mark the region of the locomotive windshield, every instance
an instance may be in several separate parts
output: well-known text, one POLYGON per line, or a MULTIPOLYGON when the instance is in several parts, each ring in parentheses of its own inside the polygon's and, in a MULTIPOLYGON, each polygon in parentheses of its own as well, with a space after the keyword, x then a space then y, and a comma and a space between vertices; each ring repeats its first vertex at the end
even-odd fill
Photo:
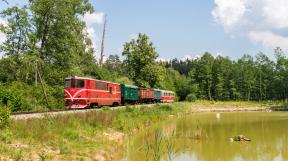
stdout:
POLYGON ((84 88, 85 84, 85 81, 80 79, 79 80, 73 79, 68 79, 66 80, 65 81, 65 88, 84 88))
POLYGON ((65 83, 64 88, 69 88, 70 86, 70 80, 65 80, 65 83))
POLYGON ((84 84, 85 86, 84 80, 77 80, 77 83, 76 88, 84 88, 84 84))

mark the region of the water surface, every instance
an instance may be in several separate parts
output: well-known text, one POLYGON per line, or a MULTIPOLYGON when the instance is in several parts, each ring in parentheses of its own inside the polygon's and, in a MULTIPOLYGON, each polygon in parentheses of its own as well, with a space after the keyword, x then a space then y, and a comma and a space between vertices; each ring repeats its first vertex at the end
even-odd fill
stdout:
POLYGON ((123 160, 131 161, 162 160, 184 161, 188 160, 195 161, 227 161, 258 160, 277 161, 288 160, 288 112, 234 112, 232 113, 198 113, 192 114, 183 118, 174 118, 168 121, 166 121, 138 135, 130 140, 125 156, 123 160), (242 134, 252 140, 251 142, 230 142, 229 138, 242 134))

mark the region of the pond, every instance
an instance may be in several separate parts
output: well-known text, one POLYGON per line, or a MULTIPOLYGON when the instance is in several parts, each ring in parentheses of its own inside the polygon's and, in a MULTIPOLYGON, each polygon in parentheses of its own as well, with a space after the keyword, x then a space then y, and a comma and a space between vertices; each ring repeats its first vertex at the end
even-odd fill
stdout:
POLYGON ((288 160, 288 112, 230 112, 228 113, 195 113, 178 119, 175 117, 145 131, 130 139, 126 149, 123 161, 146 161, 163 160, 184 161, 188 160, 195 161, 223 161, 262 160, 273 160, 277 161, 288 160), (239 142, 229 139, 242 134, 252 140, 239 142))

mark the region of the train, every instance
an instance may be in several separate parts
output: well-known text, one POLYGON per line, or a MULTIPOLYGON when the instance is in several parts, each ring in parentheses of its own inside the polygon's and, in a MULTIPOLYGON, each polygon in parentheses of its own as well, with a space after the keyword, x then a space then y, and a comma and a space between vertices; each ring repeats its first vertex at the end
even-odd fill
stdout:
POLYGON ((175 93, 173 91, 157 89, 137 87, 138 86, 117 83, 108 81, 99 80, 91 78, 85 77, 72 76, 65 78, 64 92, 65 106, 70 109, 77 108, 86 108, 108 106, 116 106, 129 104, 150 103, 169 103, 174 102, 175 97, 175 93))

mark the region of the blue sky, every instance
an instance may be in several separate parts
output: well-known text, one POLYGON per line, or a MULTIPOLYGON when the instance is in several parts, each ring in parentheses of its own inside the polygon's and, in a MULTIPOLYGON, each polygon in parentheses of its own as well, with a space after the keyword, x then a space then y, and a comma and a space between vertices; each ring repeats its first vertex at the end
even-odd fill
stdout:
MULTIPOLYGON (((107 31, 105 44, 105 55, 114 54, 120 54, 124 43, 132 39, 139 33, 146 33, 150 38, 159 54, 161 59, 169 59, 177 57, 181 59, 186 57, 190 58, 201 55, 206 51, 216 55, 220 54, 235 59, 239 58, 244 54, 256 55, 261 50, 271 57, 273 57, 273 50, 277 45, 287 51, 288 47, 288 9, 288 0, 205 0, 201 1, 191 0, 144 0, 120 0, 93 0, 92 3, 96 12, 90 15, 85 15, 84 20, 88 23, 87 31, 93 40, 96 51, 95 55, 98 56, 99 52, 100 39, 103 25, 103 17, 107 14, 107 31)), ((10 0, 10 4, 23 3, 23 1, 10 0)), ((0 9, 6 8, 2 2, 0 9)))
MULTIPOLYGON (((211 13, 215 6, 214 2, 210 0, 203 1, 187 0, 178 1, 176 0, 148 0, 142 1, 128 0, 118 1, 98 0, 92 2, 97 12, 104 12, 107 16, 108 24, 107 39, 106 41, 108 53, 117 53, 118 51, 124 43, 139 32, 148 34, 148 35, 159 53, 161 58, 167 59, 177 57, 177 58, 194 57, 197 55, 201 55, 207 50, 215 55, 218 53, 222 53, 227 56, 234 57, 239 57, 246 53, 251 53, 258 52, 259 48, 249 43, 241 37, 232 39, 229 34, 226 34, 222 26, 216 23, 211 13)), ((96 29, 101 31, 101 27, 96 29)))

